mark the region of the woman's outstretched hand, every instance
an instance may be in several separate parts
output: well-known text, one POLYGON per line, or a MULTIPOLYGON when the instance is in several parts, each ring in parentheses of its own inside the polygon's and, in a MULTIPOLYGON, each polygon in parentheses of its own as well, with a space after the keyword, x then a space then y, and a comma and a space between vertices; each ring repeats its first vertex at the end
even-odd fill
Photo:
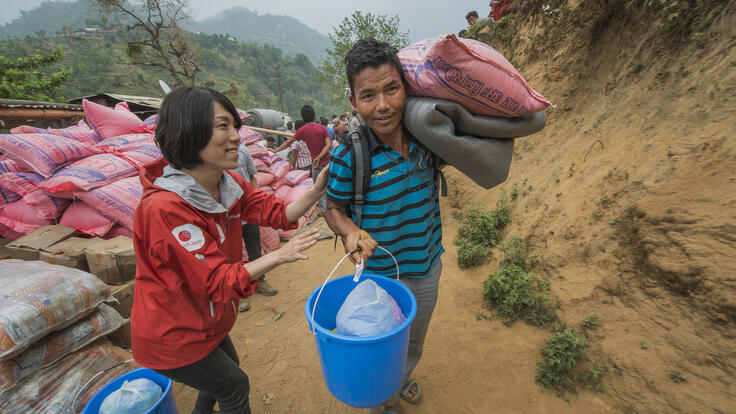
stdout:
POLYGON ((279 261, 281 264, 286 263, 290 263, 299 260, 305 260, 309 257, 302 253, 305 250, 313 246, 317 241, 319 237, 319 229, 314 229, 295 236, 282 247, 275 252, 279 254, 279 261))

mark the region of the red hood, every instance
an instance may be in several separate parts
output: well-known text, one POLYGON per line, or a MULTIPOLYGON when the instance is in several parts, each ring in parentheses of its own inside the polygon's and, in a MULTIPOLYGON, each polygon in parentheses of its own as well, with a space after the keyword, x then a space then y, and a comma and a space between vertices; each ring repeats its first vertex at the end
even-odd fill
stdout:
POLYGON ((170 165, 163 157, 146 165, 139 171, 139 177, 144 190, 143 195, 144 197, 148 192, 152 191, 161 190, 157 187, 155 187, 153 183, 155 179, 163 175, 163 170, 165 166, 170 165))

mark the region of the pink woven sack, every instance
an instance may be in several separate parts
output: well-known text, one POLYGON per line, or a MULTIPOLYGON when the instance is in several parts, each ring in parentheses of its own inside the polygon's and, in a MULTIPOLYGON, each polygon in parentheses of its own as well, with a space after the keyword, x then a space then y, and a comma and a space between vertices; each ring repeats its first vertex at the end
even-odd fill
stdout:
POLYGON ((254 176, 259 187, 259 188, 267 185, 272 182, 274 178, 273 174, 269 173, 259 172, 254 175, 254 176))
POLYGON ((408 95, 446 99, 459 103, 473 114, 506 117, 518 117, 541 111, 550 105, 550 101, 530 87, 526 81, 507 59, 493 48, 481 42, 470 39, 458 38, 452 34, 424 40, 411 45, 401 50, 399 56, 409 88, 408 95))
POLYGON ((54 224, 54 220, 41 218, 36 208, 30 205, 22 199, 6 205, 0 211, 0 223, 16 233, 27 234, 43 226, 47 225, 54 224))
POLYGON ((117 181, 96 189, 86 192, 81 192, 77 194, 80 199, 89 205, 102 215, 121 224, 125 227, 132 230, 133 226, 134 213, 141 199, 143 189, 139 177, 136 176, 117 181))
POLYGON ((120 156, 112 154, 97 154, 74 163, 61 169, 45 181, 38 184, 38 187, 45 191, 52 193, 57 197, 72 198, 76 192, 87 191, 110 183, 118 180, 136 175, 137 171, 136 167, 120 156))
POLYGON ((77 125, 73 125, 66 128, 60 129, 49 128, 45 129, 25 125, 14 128, 10 130, 10 134, 19 134, 32 133, 49 134, 61 136, 81 142, 88 146, 94 146, 100 141, 101 137, 96 132, 89 128, 84 121, 80 121, 77 125))
POLYGON ((98 143, 96 147, 107 150, 115 149, 119 151, 126 151, 138 148, 145 145, 155 145, 154 135, 149 133, 131 133, 103 140, 98 143))
POLYGON ((289 172, 291 168, 291 164, 287 161, 283 159, 278 159, 272 162, 270 166, 271 172, 274 176, 276 180, 280 180, 283 177, 289 172))
POLYGON ((78 233, 94 236, 102 236, 107 235, 116 223, 100 214, 94 209, 85 203, 78 200, 76 200, 67 208, 61 218, 60 223, 69 227, 76 229, 78 233))
POLYGON ((78 160, 99 153, 100 150, 71 139, 51 134, 2 134, 0 138, 0 151, 13 160, 29 167, 34 171, 44 176, 48 177, 59 168, 78 160))
POLYGON ((27 166, 20 164, 16 162, 11 159, 7 159, 0 161, 0 173, 13 172, 28 172, 31 170, 27 166))
POLYGON ((241 144, 245 145, 249 145, 254 144, 264 139, 259 133, 258 133, 243 125, 238 131, 239 135, 241 138, 241 144))
POLYGON ((288 194, 292 187, 291 187, 287 185, 282 185, 276 189, 274 193, 275 196, 280 199, 284 200, 288 194))
POLYGON ((253 159, 257 158, 261 158, 266 156, 270 153, 269 152, 266 147, 258 144, 253 144, 249 145, 246 145, 248 151, 253 159))
POLYGON ((261 245, 265 253, 269 253, 279 248, 280 240, 278 233, 273 228, 260 226, 260 230, 261 240, 261 245))
POLYGON ((59 218, 69 204, 69 200, 62 199, 51 196, 36 186, 45 179, 40 175, 35 173, 5 173, 0 176, 0 186, 21 196, 26 203, 34 207, 41 218, 55 220, 59 218))
POLYGON ((90 126, 102 139, 106 139, 129 133, 141 125, 142 121, 134 114, 127 109, 127 105, 122 105, 118 104, 114 109, 83 99, 82 104, 87 122, 90 126))

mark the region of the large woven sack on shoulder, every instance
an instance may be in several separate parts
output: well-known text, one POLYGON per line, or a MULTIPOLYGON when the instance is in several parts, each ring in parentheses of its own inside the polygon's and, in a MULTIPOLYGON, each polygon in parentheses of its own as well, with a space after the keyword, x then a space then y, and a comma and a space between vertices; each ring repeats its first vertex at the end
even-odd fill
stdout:
POLYGON ((22 380, 14 387, 0 395, 0 413, 26 413, 65 414, 81 412, 89 400, 104 386, 114 379, 141 366, 132 361, 129 353, 122 349, 114 346, 104 339, 100 339, 92 346, 70 354, 53 365, 44 368, 27 378, 22 380))
POLYGON ((69 138, 50 134, 0 134, 0 151, 13 160, 26 166, 45 177, 49 177, 58 169, 80 159, 99 153, 100 150, 69 138))
POLYGON ((77 269, 54 265, 39 261, 27 261, 10 259, 0 261, 0 298, 0 360, 11 358, 21 352, 30 345, 51 332, 68 326, 94 309, 102 302, 113 300, 110 287, 94 275, 77 269))
POLYGON ((459 103, 472 113, 478 115, 509 117, 521 116, 540 111, 551 105, 550 101, 530 87, 524 78, 504 56, 488 45, 472 39, 458 38, 454 35, 442 35, 436 38, 427 39, 411 45, 399 51, 399 56, 409 88, 408 95, 446 99, 459 103))
POLYGON ((67 355, 91 343, 98 338, 113 332, 121 326, 124 320, 115 309, 102 303, 92 314, 83 318, 66 328, 53 332, 36 342, 23 352, 15 357, 4 361, 0 361, 0 392, 11 388, 19 381, 54 363, 67 355))

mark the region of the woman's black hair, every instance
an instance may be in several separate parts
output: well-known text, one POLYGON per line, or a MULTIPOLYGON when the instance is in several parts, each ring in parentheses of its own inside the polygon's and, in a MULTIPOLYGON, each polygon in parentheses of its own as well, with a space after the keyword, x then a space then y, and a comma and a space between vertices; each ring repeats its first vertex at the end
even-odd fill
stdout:
POLYGON ((203 163, 198 154, 208 143, 212 137, 214 114, 214 102, 220 103, 233 117, 236 129, 240 129, 242 122, 235 107, 230 100, 221 93, 212 89, 196 87, 183 87, 173 91, 166 96, 162 103, 155 132, 155 139, 166 161, 178 169, 185 168, 189 169, 203 163))
POLYGON ((366 68, 377 68, 384 64, 389 64, 395 68, 398 72, 405 90, 409 90, 398 55, 398 50, 386 42, 380 42, 372 38, 359 39, 346 55, 344 62, 345 62, 347 76, 352 95, 355 96, 354 85, 355 76, 366 68))

